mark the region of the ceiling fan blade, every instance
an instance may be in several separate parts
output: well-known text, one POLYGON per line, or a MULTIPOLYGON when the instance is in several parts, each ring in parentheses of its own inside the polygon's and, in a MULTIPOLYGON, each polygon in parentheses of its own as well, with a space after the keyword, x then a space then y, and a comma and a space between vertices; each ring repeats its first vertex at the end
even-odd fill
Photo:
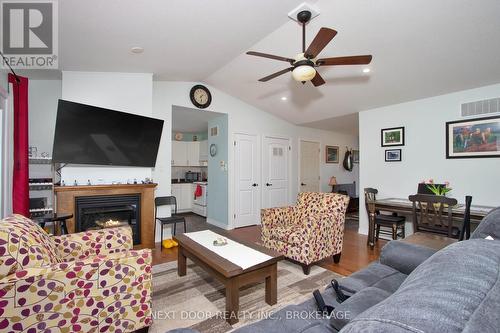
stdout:
POLYGON ((338 32, 334 30, 329 28, 322 27, 317 34, 311 43, 308 48, 304 53, 306 58, 315 58, 326 46, 335 36, 338 32))
POLYGON ((281 75, 293 70, 293 67, 291 67, 286 69, 285 69, 272 74, 268 76, 262 78, 257 81, 264 82, 268 81, 270 80, 281 75))
POLYGON ((272 59, 276 60, 285 61, 291 63, 292 65, 295 61, 294 59, 278 56, 264 53, 252 51, 249 51, 245 54, 256 56, 272 59))
POLYGON ((318 66, 333 65, 359 65, 368 64, 370 63, 372 59, 372 55, 361 55, 359 56, 354 56, 336 57, 320 59, 317 60, 316 63, 318 66))
POLYGON ((315 87, 325 84, 325 82, 324 80, 319 73, 319 72, 316 71, 316 75, 314 77, 311 81, 312 83, 315 87))

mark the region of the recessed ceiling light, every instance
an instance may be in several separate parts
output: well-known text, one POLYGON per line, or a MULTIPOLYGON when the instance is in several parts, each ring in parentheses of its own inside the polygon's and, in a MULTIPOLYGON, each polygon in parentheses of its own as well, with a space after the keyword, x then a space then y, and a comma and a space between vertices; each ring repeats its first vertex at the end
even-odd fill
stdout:
POLYGON ((370 68, 364 68, 363 71, 363 73, 369 73, 371 71, 370 68))
POLYGON ((139 54, 144 52, 144 49, 141 47, 135 46, 137 47, 132 47, 131 50, 132 53, 139 54))
POLYGON ((281 97, 282 102, 283 101, 286 101, 288 99, 286 98, 288 97, 285 96, 281 97))

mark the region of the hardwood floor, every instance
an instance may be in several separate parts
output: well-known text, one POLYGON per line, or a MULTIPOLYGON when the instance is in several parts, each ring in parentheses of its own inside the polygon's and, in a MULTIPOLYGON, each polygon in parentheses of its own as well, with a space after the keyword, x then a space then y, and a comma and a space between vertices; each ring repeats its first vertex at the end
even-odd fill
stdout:
MULTIPOLYGON (((346 224, 343 247, 341 258, 339 263, 334 263, 332 258, 327 258, 318 263, 322 267, 343 275, 349 275, 354 272, 359 270, 378 258, 381 250, 386 241, 381 240, 375 245, 374 249, 370 249, 367 245, 367 236, 357 233, 357 225, 346 224)), ((234 238, 254 242, 260 242, 260 226, 252 226, 250 227, 240 228, 228 231, 214 227, 209 228, 221 234, 226 234, 234 238)), ((177 260, 177 248, 167 249, 160 250, 160 243, 157 243, 155 249, 153 249, 153 265, 171 261, 177 260)))

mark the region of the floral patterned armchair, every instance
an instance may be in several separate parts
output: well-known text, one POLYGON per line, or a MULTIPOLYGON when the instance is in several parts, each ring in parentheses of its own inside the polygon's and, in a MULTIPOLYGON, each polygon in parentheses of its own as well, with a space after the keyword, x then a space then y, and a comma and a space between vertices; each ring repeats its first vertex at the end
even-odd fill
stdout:
POLYGON ((330 256, 334 256, 334 261, 339 262, 343 242, 345 214, 349 201, 349 197, 341 194, 331 193, 303 192, 299 194, 296 206, 262 209, 261 214, 261 223, 262 227, 261 236, 262 241, 265 246, 281 253, 286 257, 301 264, 305 274, 309 274, 310 267, 313 263, 330 256))
POLYGON ((39 226, 32 221, 20 215, 14 215, 0 221, 0 332, 112 332, 116 333, 131 332, 151 325, 151 250, 132 251, 132 233, 129 227, 106 229, 66 235, 58 237, 51 237, 39 226))

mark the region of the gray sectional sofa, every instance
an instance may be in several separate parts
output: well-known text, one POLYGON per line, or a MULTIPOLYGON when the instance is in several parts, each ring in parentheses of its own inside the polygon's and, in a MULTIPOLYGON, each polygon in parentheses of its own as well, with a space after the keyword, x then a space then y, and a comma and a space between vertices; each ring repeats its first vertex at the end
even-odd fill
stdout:
POLYGON ((456 243, 438 251, 401 241, 391 241, 383 248, 379 261, 339 281, 342 287, 352 290, 351 297, 342 303, 338 304, 331 286, 322 293, 326 303, 336 307, 330 318, 313 314, 317 307, 314 298, 297 305, 288 306, 280 310, 270 319, 263 320, 233 331, 239 333, 287 333, 294 332, 309 333, 340 332, 344 333, 361 332, 500 332, 500 207, 484 218, 469 240, 456 243))

